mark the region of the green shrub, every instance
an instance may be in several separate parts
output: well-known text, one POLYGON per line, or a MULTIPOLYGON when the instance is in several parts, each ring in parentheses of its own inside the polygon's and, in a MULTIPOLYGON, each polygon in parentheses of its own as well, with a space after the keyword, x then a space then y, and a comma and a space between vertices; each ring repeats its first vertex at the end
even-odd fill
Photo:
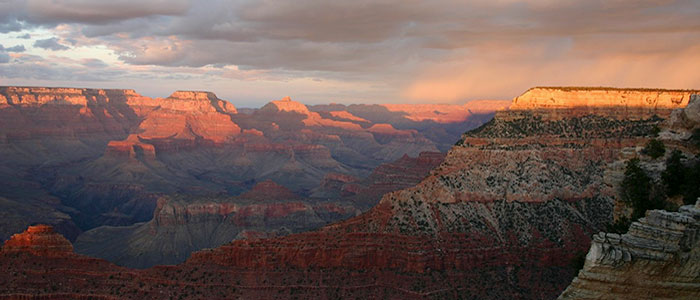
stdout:
POLYGON ((698 157, 693 165, 687 169, 685 178, 685 182, 682 188, 684 197, 684 204, 695 204, 699 196, 700 198, 700 157, 698 157))
POLYGON ((686 179, 687 174, 689 170, 682 164, 681 160, 683 156, 679 150, 674 150, 666 161, 666 169, 662 172, 661 177, 664 184, 666 188, 666 192, 669 196, 673 196, 681 194, 683 192, 682 188, 684 187, 686 179))
POLYGON ((620 217, 620 218, 611 224, 607 225, 606 232, 614 233, 623 234, 627 232, 631 224, 631 220, 629 218, 625 217, 620 217))
POLYGON ((640 166, 640 162, 638 158, 633 158, 627 162, 624 177, 621 186, 621 196, 622 200, 633 208, 632 221, 644 216, 646 210, 655 209, 663 209, 665 205, 664 196, 653 190, 652 180, 640 166))
POLYGON ((641 152, 649 156, 654 159, 658 158, 664 155, 665 153, 665 145, 660 141, 652 138, 641 152))
POLYGON ((700 128, 696 128, 693 132, 691 138, 690 137, 690 142, 697 147, 700 147, 700 128))
POLYGON ((666 162, 666 169, 662 172, 661 177, 664 184, 666 193, 670 196, 683 195, 683 204, 694 204, 697 198, 700 197, 700 160, 696 160, 692 165, 686 165, 682 163, 683 154, 678 150, 674 150, 666 162))
POLYGON ((588 252, 582 251, 578 251, 572 259, 573 260, 570 262, 570 266, 575 270, 577 271, 582 270, 585 264, 585 260, 587 253, 588 252))
POLYGON ((653 137, 658 137, 659 134, 661 130, 660 129, 658 126, 659 125, 655 125, 651 128, 650 133, 650 135, 653 137))

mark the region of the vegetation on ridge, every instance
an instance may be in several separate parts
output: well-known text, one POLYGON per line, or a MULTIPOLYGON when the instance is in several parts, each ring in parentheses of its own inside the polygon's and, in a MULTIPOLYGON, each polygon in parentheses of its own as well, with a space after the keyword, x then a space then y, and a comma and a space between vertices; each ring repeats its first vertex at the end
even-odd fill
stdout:
POLYGON ((664 155, 666 150, 664 144, 660 141, 656 139, 651 139, 646 145, 642 152, 643 153, 649 156, 654 159, 658 158, 664 155))

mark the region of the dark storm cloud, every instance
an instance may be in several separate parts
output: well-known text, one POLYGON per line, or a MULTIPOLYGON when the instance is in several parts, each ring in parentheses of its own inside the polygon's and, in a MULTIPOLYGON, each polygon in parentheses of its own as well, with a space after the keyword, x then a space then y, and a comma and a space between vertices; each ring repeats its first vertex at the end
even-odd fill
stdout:
POLYGON ((118 50, 124 61, 135 64, 195 66, 226 63, 251 68, 276 68, 307 71, 370 70, 379 66, 393 66, 398 61, 439 59, 453 49, 467 48, 485 43, 506 41, 514 43, 547 38, 549 43, 568 43, 572 37, 617 34, 643 34, 658 32, 700 32, 700 0, 615 0, 558 1, 552 0, 530 1, 499 0, 455 1, 383 0, 333 1, 302 0, 292 1, 250 1, 216 0, 193 4, 187 1, 143 0, 90 1, 86 0, 29 0, 25 1, 5 1, 29 24, 82 24, 77 28, 85 36, 107 44, 118 50), (135 40, 146 36, 149 40, 135 40))
POLYGON ((59 39, 55 37, 39 40, 36 40, 32 46, 48 50, 57 51, 70 49, 69 47, 59 43, 59 39))
POLYGON ((369 71, 415 60, 421 61, 448 58, 451 50, 474 47, 489 43, 548 43, 552 49, 571 43, 573 39, 596 39, 603 44, 621 34, 634 35, 642 41, 645 34, 655 33, 700 32, 700 1, 694 1, 535 1, 424 1, 402 0, 372 1, 316 1, 304 0, 291 2, 271 1, 243 2, 218 0, 192 7, 184 16, 160 18, 146 26, 143 20, 130 20, 119 23, 84 27, 83 32, 92 37, 107 39, 113 34, 122 33, 132 37, 153 37, 147 44, 128 39, 110 41, 121 53, 124 61, 135 64, 198 66, 224 63, 240 65, 246 68, 335 71, 369 71))

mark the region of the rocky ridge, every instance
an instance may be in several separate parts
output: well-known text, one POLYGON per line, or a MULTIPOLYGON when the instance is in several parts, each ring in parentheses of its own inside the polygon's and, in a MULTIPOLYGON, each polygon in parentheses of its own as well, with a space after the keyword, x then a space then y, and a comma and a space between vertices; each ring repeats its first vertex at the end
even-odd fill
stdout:
POLYGON ((649 117, 649 115, 656 114, 662 117, 667 117, 673 109, 685 107, 688 103, 692 94, 698 94, 698 90, 673 90, 651 89, 628 89, 597 87, 536 87, 530 89, 520 96, 515 98, 510 108, 512 110, 534 110, 545 109, 550 111, 547 115, 551 118, 558 114, 551 114, 551 110, 567 110, 571 113, 578 114, 604 114, 626 120, 649 117))
POLYGON ((633 223, 626 234, 600 233, 594 236, 590 250, 587 255, 584 267, 566 290, 560 295, 559 299, 694 299, 700 298, 700 198, 695 205, 682 206, 677 213, 660 210, 647 211, 646 216, 633 223))

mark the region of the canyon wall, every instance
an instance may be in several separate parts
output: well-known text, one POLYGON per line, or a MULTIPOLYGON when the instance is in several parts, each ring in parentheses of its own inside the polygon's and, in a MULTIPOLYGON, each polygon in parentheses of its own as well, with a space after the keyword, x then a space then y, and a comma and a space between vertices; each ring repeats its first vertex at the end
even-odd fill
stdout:
POLYGON ((380 165, 371 175, 364 179, 355 178, 340 174, 329 174, 311 198, 301 196, 270 180, 258 183, 250 190, 235 197, 227 197, 219 195, 201 196, 160 196, 152 221, 124 227, 102 226, 83 233, 75 243, 77 253, 105 259, 122 266, 144 268, 156 265, 183 263, 192 252, 207 248, 214 248, 238 239, 281 236, 315 229, 335 221, 353 217, 377 203, 384 193, 415 185, 443 160, 444 153, 422 153, 417 158, 406 156, 394 162, 380 165), (333 181, 345 181, 338 186, 333 181))
MULTIPOLYGON (((677 212, 658 210, 649 210, 644 217, 631 224, 626 233, 622 234, 600 232, 594 236, 582 269, 558 299, 695 299, 700 298, 700 198, 694 205, 681 206, 677 212)), ((668 119, 662 123, 659 130, 658 139, 667 145, 667 153, 679 150, 686 165, 697 164, 698 152, 697 141, 693 141, 693 133, 700 129, 700 100, 699 95, 692 95, 687 106, 673 111, 668 119)), ((657 161, 641 156, 640 164, 652 178, 662 177, 657 161)), ((692 177, 696 176, 691 173, 675 175, 692 177)), ((684 189, 694 188, 685 185, 684 189)), ((667 156, 659 159, 667 160, 667 156)))
POLYGON ((541 112, 540 116, 548 118, 560 118, 564 115, 576 115, 581 116, 590 114, 603 115, 622 120, 644 119, 655 115, 666 119, 672 110, 685 107, 689 102, 691 95, 700 93, 698 90, 631 89, 609 88, 599 87, 536 87, 530 89, 520 96, 515 98, 509 109, 514 110, 522 110, 536 113, 541 112))
POLYGON ((646 216, 633 223, 626 234, 600 233, 594 236, 590 250, 587 254, 584 267, 566 290, 560 295, 560 299, 700 299, 700 198, 695 205, 682 206, 677 213, 660 210, 647 211, 646 216))

